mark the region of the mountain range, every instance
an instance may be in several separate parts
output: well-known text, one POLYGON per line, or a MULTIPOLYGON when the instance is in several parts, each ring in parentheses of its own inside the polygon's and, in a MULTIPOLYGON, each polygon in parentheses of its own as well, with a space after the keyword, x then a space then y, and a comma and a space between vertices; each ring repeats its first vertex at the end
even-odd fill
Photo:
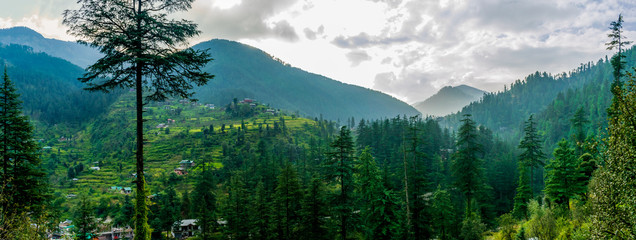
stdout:
POLYGON ((39 33, 26 27, 13 27, 15 28, 0 29, 0 43, 5 45, 14 44, 29 46, 36 52, 44 52, 51 56, 64 59, 82 68, 85 68, 96 61, 101 55, 97 50, 84 45, 79 44, 75 42, 65 41, 54 39, 45 38, 39 33))
POLYGON ((480 99, 486 92, 482 90, 466 85, 460 85, 455 87, 449 86, 443 87, 434 95, 423 101, 412 104, 419 112, 426 116, 444 116, 461 110, 465 106, 472 102, 480 99))
MULTIPOLYGON (((206 85, 196 88, 196 98, 205 103, 211 103, 221 106, 228 104, 235 98, 251 98, 275 108, 282 109, 308 117, 321 117, 332 120, 344 120, 352 117, 368 119, 376 119, 406 115, 410 116, 420 114, 417 110, 409 105, 386 94, 373 90, 340 82, 323 76, 307 72, 291 66, 260 50, 237 42, 216 39, 198 44, 192 47, 195 49, 208 51, 214 59, 203 69, 217 76, 206 85)), ((76 43, 45 38, 33 30, 23 27, 0 30, 0 43, 25 45, 30 47, 32 53, 43 52, 52 56, 61 58, 81 67, 86 67, 100 56, 96 50, 76 43)), ((79 68, 67 66, 74 72, 79 68)), ((60 66, 59 71, 65 72, 64 66, 60 66)), ((70 78, 77 78, 77 74, 70 78)))

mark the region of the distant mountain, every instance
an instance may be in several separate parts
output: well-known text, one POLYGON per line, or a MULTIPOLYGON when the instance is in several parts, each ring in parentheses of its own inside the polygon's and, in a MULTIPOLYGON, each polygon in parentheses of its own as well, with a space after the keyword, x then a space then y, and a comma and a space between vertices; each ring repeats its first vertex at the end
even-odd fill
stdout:
POLYGON ((476 88, 465 85, 460 85, 455 87, 449 86, 444 87, 441 89, 434 95, 425 100, 411 105, 424 115, 433 116, 444 116, 461 110, 465 106, 472 102, 480 99, 486 92, 476 88))
MULTIPOLYGON (((384 93, 361 87, 343 83, 290 66, 260 50, 240 43, 224 40, 213 40, 195 45, 194 49, 209 49, 214 59, 204 70, 217 76, 208 85, 197 88, 195 96, 203 102, 223 105, 231 102, 233 98, 253 98, 272 107, 299 113, 304 116, 317 117, 322 116, 327 119, 335 120, 339 119, 344 120, 351 117, 373 119, 403 115, 416 115, 420 113, 407 104, 384 93)), ((26 27, 15 27, 0 30, 0 43, 25 45, 33 48, 33 52, 44 52, 50 55, 64 59, 81 67, 85 67, 96 61, 100 55, 96 50, 76 43, 44 38, 42 35, 26 27)))
POLYGON ((85 70, 63 59, 52 57, 44 53, 39 53, 26 46, 12 44, 4 46, 0 45, 0 63, 7 66, 7 70, 9 77, 15 84, 20 95, 20 99, 23 103, 23 112, 36 120, 51 124, 64 123, 80 123, 101 114, 116 98, 116 94, 92 93, 83 90, 84 84, 77 80, 85 70))
POLYGON ((369 119, 376 119, 406 114, 410 116, 420 114, 417 110, 405 103, 384 93, 369 89, 336 81, 323 76, 307 72, 289 65, 256 48, 236 42, 224 40, 213 40, 196 45, 192 48, 201 50, 208 49, 214 60, 204 70, 217 76, 208 85, 195 89, 197 98, 202 102, 223 105, 228 103, 234 98, 253 98, 260 102, 269 104, 273 107, 299 113, 304 116, 315 117, 322 116, 327 119, 336 120, 344 120, 351 117, 369 119))
POLYGON ((14 44, 29 46, 36 52, 44 52, 51 56, 65 59, 70 62, 83 68, 85 68, 96 61, 100 57, 100 53, 96 50, 86 46, 73 42, 44 38, 42 35, 35 31, 26 27, 12 27, 14 28, 0 29, 0 43, 5 45, 14 44))

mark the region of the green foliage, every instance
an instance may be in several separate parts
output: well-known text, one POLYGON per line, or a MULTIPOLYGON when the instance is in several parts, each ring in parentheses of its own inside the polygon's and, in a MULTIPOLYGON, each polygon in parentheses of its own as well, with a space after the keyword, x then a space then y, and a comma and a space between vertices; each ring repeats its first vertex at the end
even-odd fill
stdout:
MULTIPOLYGON (((464 195, 466 199, 466 217, 473 213, 473 207, 475 196, 482 187, 483 170, 482 161, 478 156, 478 154, 483 152, 482 145, 478 142, 477 135, 476 123, 470 119, 470 115, 466 115, 462 121, 463 123, 458 133, 457 151, 453 156, 453 163, 452 167, 456 185, 464 195)), ((468 221, 472 224, 474 219, 468 221)))
POLYGON ((14 81, 18 92, 24 102, 22 111, 31 118, 47 125, 60 124, 74 126, 93 120, 102 113, 106 112, 108 107, 115 101, 120 93, 107 94, 101 93, 89 94, 82 90, 83 84, 75 80, 83 73, 82 69, 64 60, 52 57, 43 53, 39 53, 28 47, 19 45, 1 45, 0 50, 0 62, 4 62, 11 73, 11 77, 14 81))
POLYGON ((216 205, 215 184, 213 174, 210 170, 205 170, 196 178, 193 193, 193 205, 201 207, 195 207, 193 213, 197 220, 196 223, 200 228, 200 233, 199 237, 203 240, 215 239, 213 238, 217 225, 217 220, 215 212, 216 210, 216 205))
POLYGON ((526 236, 530 236, 538 238, 538 240, 550 240, 555 239, 558 235, 557 227, 556 218, 552 210, 544 206, 542 206, 535 200, 531 200, 528 207, 531 216, 527 224, 528 226, 528 232, 526 236))
POLYGON ((325 218, 329 215, 328 207, 326 197, 326 190, 323 182, 319 175, 313 175, 309 184, 305 190, 305 192, 302 204, 302 208, 300 211, 301 219, 301 223, 299 227, 300 239, 332 239, 329 232, 325 218))
POLYGON ((1 217, 14 216, 18 218, 24 213, 28 213, 33 219, 44 213, 40 212, 50 197, 44 171, 40 165, 41 161, 37 144, 33 138, 33 128, 27 116, 22 115, 20 96, 9 77, 5 67, 0 90, 0 161, 1 159, 0 185, 2 205, 0 205, 1 217))
POLYGON ((530 182, 528 173, 527 172, 527 167, 520 163, 518 169, 519 167, 519 178, 518 185, 516 189, 516 194, 514 198, 514 203, 513 214, 516 218, 523 219, 528 219, 528 203, 532 197, 532 192, 528 182, 530 182))
POLYGON ((344 125, 335 140, 330 144, 332 151, 328 153, 328 156, 325 167, 326 175, 327 179, 337 184, 339 188, 336 192, 332 193, 331 200, 331 204, 335 213, 338 218, 339 232, 341 239, 348 239, 348 231, 352 225, 351 220, 353 209, 352 193, 353 191, 353 165, 354 161, 353 150, 353 141, 349 131, 344 125))
POLYGON ((74 212, 73 217, 73 222, 74 226, 73 231, 74 235, 74 239, 81 240, 92 238, 96 234, 97 230, 97 222, 94 215, 94 207, 91 203, 87 196, 82 195, 80 199, 79 204, 74 212))
POLYGON ((390 239, 398 237, 400 225, 400 209, 398 200, 394 193, 382 185, 382 179, 380 170, 377 166, 376 161, 370 153, 370 148, 366 147, 360 154, 356 163, 356 175, 355 173, 356 192, 358 196, 361 222, 364 223, 364 235, 366 239, 390 239))
POLYGON ((524 137, 521 141, 518 147, 523 150, 519 157, 519 162, 524 166, 530 169, 530 180, 531 198, 534 194, 534 173, 534 169, 540 166, 544 165, 543 159, 546 157, 542 150, 541 144, 541 140, 537 132, 536 125, 533 119, 533 115, 531 115, 525 123, 524 132, 524 137))
POLYGON ((288 163, 282 170, 278 177, 278 184, 275 190, 273 200, 274 208, 273 227, 275 228, 276 238, 283 239, 297 239, 300 234, 299 230, 301 221, 299 211, 301 208, 301 204, 303 193, 296 171, 292 165, 288 163))
POLYGON ((568 142, 564 139, 558 143, 559 147, 555 149, 553 154, 555 158, 546 166, 547 171, 546 178, 546 187, 544 191, 549 198, 557 204, 568 204, 569 199, 582 195, 585 191, 586 187, 584 181, 580 181, 583 175, 578 169, 579 164, 575 155, 574 149, 570 148, 568 142))
POLYGON ((590 186, 590 202, 592 206, 592 217, 591 221, 594 227, 592 231, 593 239, 631 239, 636 238, 636 180, 636 146, 636 134, 634 130, 636 126, 636 86, 635 77, 628 72, 628 82, 624 87, 615 91, 615 113, 610 120, 608 132, 607 149, 604 155, 604 162, 594 174, 590 186))
POLYGON ((500 239, 505 240, 513 240, 516 235, 517 232, 514 227, 516 223, 516 222, 512 215, 510 214, 503 214, 505 215, 501 215, 498 219, 500 234, 500 239))
POLYGON ((433 194, 432 215, 433 218, 432 225, 437 238, 444 240, 448 239, 452 239, 453 228, 456 225, 455 220, 455 214, 456 210, 452 202, 450 193, 446 190, 442 190, 440 185, 437 189, 433 194))
POLYGON ((521 226, 519 230, 515 235, 515 236, 514 240, 524 240, 528 239, 526 237, 525 227, 523 226, 521 226))
POLYGON ((486 225, 481 221, 481 217, 477 213, 473 212, 472 213, 468 213, 462 222, 460 236, 461 239, 468 240, 479 240, 483 239, 483 235, 486 230, 486 225))
POLYGON ((171 232, 173 228, 177 223, 181 221, 180 206, 180 201, 176 193, 174 186, 169 185, 165 191, 165 194, 157 196, 160 198, 159 203, 159 213, 156 215, 159 219, 159 228, 153 230, 157 231, 158 230, 166 233, 167 236, 169 232, 171 232))
POLYGON ((247 239, 251 225, 250 225, 248 213, 248 198, 244 181, 244 173, 237 171, 230 177, 226 192, 228 193, 227 199, 224 200, 221 209, 222 214, 227 222, 224 231, 226 236, 231 239, 247 239))
MULTIPOLYGON (((622 54, 622 50, 630 44, 631 44, 631 41, 626 41, 626 36, 622 35, 623 19, 622 14, 619 14, 618 20, 610 23, 610 28, 612 32, 607 36, 612 40, 606 44, 608 50, 617 49, 617 54, 612 59, 612 65, 614 69, 613 74, 616 82, 620 82, 620 78, 624 75, 623 71, 626 69, 623 61, 621 59, 625 57, 622 54)), ((613 88, 621 85, 619 84, 613 84, 613 88)))

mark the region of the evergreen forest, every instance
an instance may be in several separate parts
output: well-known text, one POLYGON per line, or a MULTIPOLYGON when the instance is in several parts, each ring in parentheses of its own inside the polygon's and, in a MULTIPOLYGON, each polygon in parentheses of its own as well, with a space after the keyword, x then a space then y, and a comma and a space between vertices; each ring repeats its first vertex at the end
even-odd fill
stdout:
POLYGON ((213 40, 184 50, 176 47, 201 33, 193 22, 169 19, 169 13, 190 10, 192 0, 153 1, 79 0, 82 9, 64 11, 64 24, 87 45, 101 52, 101 58, 84 69, 67 61, 19 44, 0 45, 0 63, 4 63, 0 88, 0 239, 340 239, 491 239, 495 240, 539 239, 636 239, 636 50, 622 35, 623 15, 611 24, 607 47, 616 54, 563 73, 536 72, 466 106, 461 111, 442 117, 416 115, 413 108, 385 94, 344 84, 294 68, 257 49, 224 40, 213 40), (355 110, 344 95, 355 93, 355 102, 369 102, 355 110), (248 86, 253 78, 267 78, 257 86, 248 86))

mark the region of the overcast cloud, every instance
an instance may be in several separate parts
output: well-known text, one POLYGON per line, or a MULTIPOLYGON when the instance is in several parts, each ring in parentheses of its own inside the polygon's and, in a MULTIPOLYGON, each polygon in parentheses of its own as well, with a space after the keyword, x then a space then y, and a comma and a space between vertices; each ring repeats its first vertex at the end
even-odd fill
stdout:
MULTIPOLYGON (((215 38, 235 40, 258 47, 295 66, 345 82, 383 91, 411 103, 425 99, 443 86, 465 84, 489 91, 501 90, 504 86, 535 71, 558 73, 568 71, 587 61, 595 61, 612 52, 605 50, 609 23, 621 13, 625 16, 625 35, 636 41, 636 2, 623 0, 379 0, 196 0, 190 12, 176 16, 195 21, 203 33, 194 43, 215 38)), ((0 27, 23 25, 33 28, 48 37, 72 39, 64 34, 65 28, 61 24, 61 14, 64 9, 77 7, 74 0, 32 0, 28 1, 9 1, 0 8, 0 27)))

